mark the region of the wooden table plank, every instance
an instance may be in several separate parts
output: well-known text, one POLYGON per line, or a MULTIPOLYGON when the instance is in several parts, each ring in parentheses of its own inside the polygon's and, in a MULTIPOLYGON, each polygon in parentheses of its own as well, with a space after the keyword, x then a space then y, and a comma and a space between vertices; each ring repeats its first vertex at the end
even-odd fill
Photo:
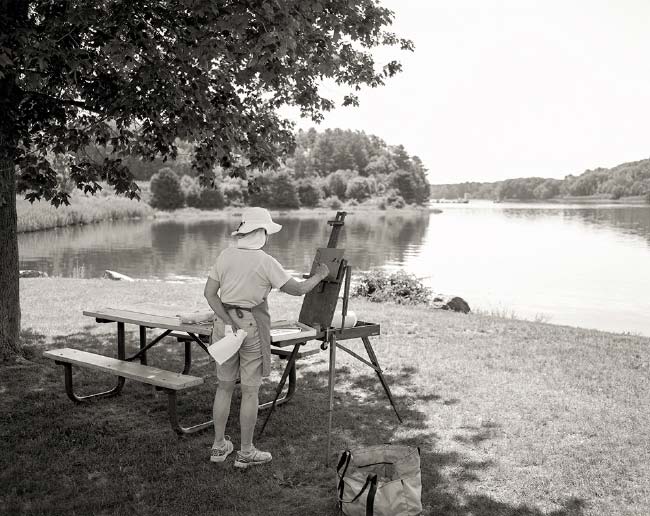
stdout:
MULTIPOLYGON (((181 324, 179 318, 175 316, 150 313, 156 310, 155 305, 147 305, 148 312, 138 312, 134 306, 127 309, 106 308, 90 311, 82 311, 85 316, 155 328, 168 329, 192 333, 202 336, 210 336, 212 324, 199 325, 195 324, 181 324)), ((318 333, 315 329, 296 321, 281 320, 272 322, 271 329, 295 326, 302 330, 294 334, 272 336, 272 342, 279 346, 289 345, 299 340, 309 340, 316 337, 318 333), (283 341, 289 341, 286 345, 283 341)), ((165 306, 164 311, 169 313, 174 310, 165 306)))
POLYGON ((201 325, 195 324, 181 324, 179 317, 164 316, 145 313, 141 313, 131 310, 125 310, 113 308, 102 308, 97 310, 93 310, 83 311, 83 315, 96 318, 125 323, 156 328, 176 330, 193 333, 200 335, 211 335, 212 324, 201 325))

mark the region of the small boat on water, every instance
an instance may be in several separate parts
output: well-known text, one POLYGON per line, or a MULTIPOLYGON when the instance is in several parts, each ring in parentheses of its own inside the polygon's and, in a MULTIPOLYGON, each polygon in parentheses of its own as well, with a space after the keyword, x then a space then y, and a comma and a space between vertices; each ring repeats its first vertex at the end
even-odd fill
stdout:
POLYGON ((469 203, 469 199, 466 199, 460 198, 458 199, 438 199, 434 202, 439 203, 454 203, 465 204, 469 203))

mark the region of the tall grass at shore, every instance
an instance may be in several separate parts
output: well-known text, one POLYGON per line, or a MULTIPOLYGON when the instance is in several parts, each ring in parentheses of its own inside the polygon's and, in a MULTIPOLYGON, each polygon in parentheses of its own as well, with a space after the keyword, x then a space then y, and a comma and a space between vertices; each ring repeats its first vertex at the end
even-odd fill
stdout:
POLYGON ((71 193, 70 205, 56 208, 44 200, 31 203, 21 197, 17 197, 18 232, 27 232, 66 226, 82 224, 90 224, 102 221, 151 216, 155 212, 149 205, 142 201, 138 201, 112 195, 85 195, 78 190, 71 193))
MULTIPOLYGON (((476 314, 465 315, 418 306, 375 303, 354 297, 350 306, 362 320, 381 323, 381 335, 371 339, 405 422, 399 425, 372 370, 342 352, 337 355, 333 450, 340 451, 349 446, 390 442, 421 446, 424 516, 646 516, 650 501, 650 414, 646 408, 650 390, 650 339, 476 314)), ((298 363, 298 390, 291 402, 277 409, 257 445, 274 453, 272 463, 249 471, 234 470, 231 459, 221 466, 208 462, 212 431, 179 440, 167 422, 165 395, 129 380, 121 396, 78 407, 65 398, 61 368, 40 356, 44 348, 71 347, 115 356, 115 324, 97 324, 81 310, 149 301, 191 310, 205 305, 201 285, 145 281, 133 283, 49 278, 21 280, 23 337, 30 360, 0 370, 0 431, 0 514, 208 515, 337 515, 334 468, 324 468, 327 416, 328 352, 320 353, 298 363)), ((186 425, 209 418, 216 381, 213 362, 196 348, 192 373, 205 378, 205 384, 178 396, 180 416, 186 425)), ((166 339, 148 354, 151 365, 181 371, 183 348, 173 339, 166 339)), ((270 303, 273 319, 295 318, 300 309, 300 299, 272 292, 270 303)), ((74 379, 83 393, 113 386, 113 377, 79 370, 74 379)), ((274 359, 272 379, 263 383, 261 397, 265 401, 271 398, 284 363, 274 359)), ((236 394, 227 431, 238 446, 238 398, 236 394)), ((138 328, 127 324, 128 351, 138 350, 138 328)), ((363 354, 363 347, 359 341, 347 341, 345 345, 363 354)))

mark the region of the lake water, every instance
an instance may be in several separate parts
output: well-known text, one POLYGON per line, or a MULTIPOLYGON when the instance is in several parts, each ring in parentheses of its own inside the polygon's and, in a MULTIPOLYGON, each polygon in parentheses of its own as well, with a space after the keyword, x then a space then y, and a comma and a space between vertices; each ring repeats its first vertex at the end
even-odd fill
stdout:
MULTIPOLYGON (((437 292, 459 295, 474 309, 561 324, 650 335, 650 206, 597 205, 515 204, 473 201, 468 204, 443 204, 434 206, 443 210, 440 215, 428 212, 378 216, 359 212, 349 214, 339 243, 355 270, 364 270, 377 267, 392 269, 402 268, 419 276, 437 292)), ((138 278, 177 280, 203 279, 219 251, 228 244, 235 218, 225 221, 123 221, 19 235, 20 266, 64 277, 100 277, 106 268, 138 278)), ((286 216, 276 218, 285 228, 270 239, 268 249, 286 268, 298 274, 310 269, 315 248, 326 245, 330 229, 323 217, 286 216)))

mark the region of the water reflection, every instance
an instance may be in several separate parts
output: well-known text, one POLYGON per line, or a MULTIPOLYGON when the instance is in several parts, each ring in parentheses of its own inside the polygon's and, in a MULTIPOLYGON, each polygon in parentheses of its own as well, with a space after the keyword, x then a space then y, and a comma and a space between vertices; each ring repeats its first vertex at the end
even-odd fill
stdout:
POLYGON ((568 207, 557 205, 522 205, 518 207, 509 207, 498 210, 509 218, 522 218, 533 219, 542 218, 546 219, 554 217, 564 221, 581 223, 587 226, 597 229, 612 229, 621 234, 641 236, 650 244, 650 207, 641 205, 627 206, 613 205, 593 207, 587 207, 583 205, 572 205, 568 207))
POLYGON ((624 234, 642 236, 650 245, 650 207, 646 208, 640 208, 619 207, 599 210, 597 209, 588 209, 577 211, 573 211, 565 210, 563 215, 567 218, 574 218, 578 217, 587 224, 595 226, 606 226, 624 234))
MULTIPOLYGON (((230 244, 233 220, 225 221, 198 221, 189 222, 161 221, 115 222, 82 227, 63 228, 45 232, 21 234, 19 238, 21 268, 32 268, 45 271, 52 275, 67 276, 101 277, 105 269, 115 270, 137 278, 166 278, 179 276, 204 277, 219 251, 230 244)), ((427 232, 430 216, 426 211, 392 216, 375 216, 370 220, 363 213, 349 214, 338 245, 346 249, 349 262, 357 269, 367 269, 388 264, 403 264, 406 256, 417 252, 427 232)), ((302 217, 280 216, 275 219, 284 226, 281 232, 271 237, 267 250, 290 270, 301 272, 310 268, 316 248, 326 246, 331 229, 324 217, 302 217)))

